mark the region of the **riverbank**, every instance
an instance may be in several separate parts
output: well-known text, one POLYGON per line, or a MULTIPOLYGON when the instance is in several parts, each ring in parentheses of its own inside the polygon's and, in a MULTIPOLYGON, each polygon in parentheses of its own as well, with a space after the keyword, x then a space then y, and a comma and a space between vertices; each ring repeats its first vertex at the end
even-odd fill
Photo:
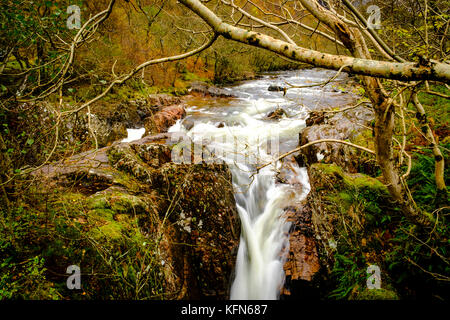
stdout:
MULTIPOLYGON (((425 233, 407 221, 388 193, 374 156, 367 152, 337 143, 320 143, 307 148, 295 158, 300 165, 307 168, 311 189, 306 201, 290 217, 294 222, 295 237, 290 241, 295 245, 290 253, 294 260, 287 267, 287 287, 284 292, 284 299, 301 299, 308 298, 366 300, 379 299, 407 299, 448 300, 448 286, 445 282, 446 259, 439 253, 447 251, 448 227, 441 228, 434 234, 425 233), (367 279, 375 279, 371 286, 367 279), (376 280, 373 272, 378 274, 376 280)), ((300 145, 320 139, 333 139, 344 140, 374 150, 372 139, 372 112, 369 104, 341 112, 337 109, 321 109, 310 112, 306 127, 300 133, 300 145)), ((424 210, 442 212, 441 219, 446 219, 444 211, 448 211, 442 203, 434 182, 434 157, 420 131, 412 129, 409 133, 406 149, 411 152, 411 163, 408 184, 418 206, 424 210)), ((422 100, 431 119, 435 119, 434 126, 437 138, 444 153, 447 169, 449 164, 448 147, 448 117, 439 116, 449 106, 436 96, 433 102, 422 100)))
MULTIPOLYGON (((278 134, 280 154, 319 138, 343 139, 372 149, 370 106, 366 105, 340 112, 360 99, 361 90, 352 79, 345 76, 323 88, 310 88, 284 92, 267 90, 271 86, 285 86, 286 82, 302 84, 319 83, 334 74, 324 70, 305 70, 266 74, 254 81, 244 81, 231 87, 215 88, 198 82, 194 91, 182 98, 158 94, 141 101, 132 98, 126 105, 112 99, 108 108, 92 107, 92 118, 99 120, 99 129, 120 124, 124 129, 147 125, 148 131, 144 138, 130 143, 120 143, 125 134, 113 138, 97 151, 88 151, 75 156, 67 156, 67 151, 61 150, 62 162, 42 167, 43 177, 16 181, 17 199, 2 207, 8 211, 2 218, 1 256, 9 258, 2 267, 2 296, 41 299, 172 299, 229 298, 233 282, 239 292, 279 297, 278 284, 286 279, 281 299, 386 299, 420 297, 430 298, 445 297, 445 287, 419 268, 430 266, 435 272, 445 274, 445 265, 418 240, 427 235, 416 234, 391 202, 372 156, 346 146, 325 143, 308 148, 300 155, 284 159, 278 173, 268 170, 262 176, 247 180, 254 167, 210 164, 178 165, 169 162, 172 145, 168 140, 173 133, 157 134, 166 131, 181 131, 193 138, 238 137, 240 154, 255 150, 259 139, 278 134), (69 291, 65 285, 65 267, 78 263, 89 272, 82 277, 86 282, 83 291, 69 291), (272 233, 270 246, 248 249, 265 257, 264 263, 248 264, 242 244, 252 240, 259 246, 266 241, 269 229, 272 233), (380 267, 382 277, 381 290, 366 290, 367 267, 372 264, 380 267), (264 279, 278 279, 279 283, 259 286, 254 267, 263 267, 264 279), (245 230, 252 238, 240 238, 242 223, 248 213, 249 223, 245 230), (267 225, 256 223, 261 213, 267 214, 267 225), (238 267, 246 272, 237 275, 238 267)), ((427 196, 432 185, 426 177, 432 174, 433 157, 424 149, 414 149, 411 191, 424 197, 418 205, 430 205, 427 196)), ((437 132, 443 145, 448 142, 444 117, 435 116, 437 132)), ((447 231, 441 230, 442 239, 433 239, 432 248, 443 250, 447 231)), ((258 161, 271 162, 269 150, 264 148, 258 161)), ((74 127, 69 126, 62 137, 69 139, 74 127)), ((89 128, 84 126, 84 140, 89 139, 89 128)), ((435 103, 436 115, 443 113, 435 103)))

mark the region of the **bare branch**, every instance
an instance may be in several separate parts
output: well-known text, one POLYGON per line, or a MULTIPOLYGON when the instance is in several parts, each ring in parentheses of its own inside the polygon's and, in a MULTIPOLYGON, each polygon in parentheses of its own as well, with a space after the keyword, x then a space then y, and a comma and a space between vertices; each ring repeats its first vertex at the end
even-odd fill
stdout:
POLYGON ((375 155, 374 151, 369 149, 352 143, 347 141, 335 139, 319 139, 321 140, 312 141, 308 143, 298 147, 280 156, 273 161, 258 167, 255 169, 258 171, 263 168, 284 158, 303 149, 315 144, 327 142, 339 143, 354 147, 355 148, 362 150, 371 154, 375 155))
POLYGON ((430 62, 431 66, 422 66, 412 62, 398 63, 351 57, 347 56, 339 56, 320 52, 293 45, 287 42, 279 40, 264 34, 250 31, 230 25, 226 23, 198 0, 181 0, 179 1, 198 15, 220 35, 232 40, 258 47, 283 55, 289 58, 324 68, 338 70, 344 65, 348 66, 342 71, 351 72, 357 74, 384 78, 404 80, 434 80, 446 82, 450 80, 450 66, 446 64, 437 62, 430 62))

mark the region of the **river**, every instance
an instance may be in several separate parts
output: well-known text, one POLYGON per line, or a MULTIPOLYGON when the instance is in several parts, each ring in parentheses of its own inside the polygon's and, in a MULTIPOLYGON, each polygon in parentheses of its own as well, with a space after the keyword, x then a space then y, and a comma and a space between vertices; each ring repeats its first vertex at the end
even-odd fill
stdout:
POLYGON ((236 203, 241 221, 241 236, 230 295, 230 299, 278 299, 285 277, 283 267, 289 247, 289 224, 283 215, 284 209, 289 205, 298 203, 306 197, 310 189, 306 169, 298 167, 295 162, 291 169, 301 183, 301 188, 281 183, 276 178, 281 163, 271 164, 256 172, 256 166, 271 162, 278 156, 298 146, 298 135, 305 123, 309 111, 318 107, 337 107, 352 103, 355 99, 353 95, 342 92, 336 88, 336 84, 346 80, 347 74, 341 74, 332 82, 323 87, 316 87, 289 89, 285 95, 283 91, 268 91, 268 87, 272 85, 285 87, 288 83, 295 86, 307 85, 323 82, 333 76, 336 72, 320 69, 304 69, 300 70, 266 73, 256 80, 246 81, 224 89, 238 97, 233 99, 206 99, 198 98, 189 100, 186 117, 170 128, 168 132, 183 132, 195 142, 215 151, 215 156, 228 164, 232 172, 236 203), (280 107, 287 113, 279 119, 268 119, 267 114, 280 107))

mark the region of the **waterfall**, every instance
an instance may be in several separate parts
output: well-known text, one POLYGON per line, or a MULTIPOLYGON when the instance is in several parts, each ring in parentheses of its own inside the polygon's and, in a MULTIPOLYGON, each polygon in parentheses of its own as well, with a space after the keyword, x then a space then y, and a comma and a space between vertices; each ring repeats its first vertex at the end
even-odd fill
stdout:
POLYGON ((230 299, 277 299, 285 279, 283 268, 289 245, 288 233, 289 225, 283 216, 284 209, 291 203, 297 203, 306 197, 309 190, 309 183, 305 168, 294 168, 303 186, 303 190, 300 194, 289 185, 277 182, 275 177, 281 164, 277 163, 264 167, 256 174, 256 166, 271 162, 282 153, 296 147, 298 143, 298 134, 305 123, 307 111, 303 104, 311 106, 320 103, 326 104, 336 102, 329 100, 329 94, 324 96, 322 89, 311 88, 300 90, 289 90, 286 96, 279 92, 268 92, 269 85, 278 83, 283 86, 284 81, 297 84, 322 81, 332 76, 333 72, 315 69, 295 72, 286 72, 268 76, 233 87, 231 91, 239 97, 227 103, 207 102, 200 106, 194 105, 187 109, 188 116, 170 128, 169 132, 182 131, 197 144, 205 145, 211 150, 215 150, 215 155, 229 165, 232 174, 236 203, 242 227, 233 281, 230 294, 230 299), (281 106, 288 115, 276 120, 267 119, 266 114, 281 106), (191 123, 191 126, 182 126, 184 121, 191 123))
MULTIPOLYGON (((255 176, 254 180, 246 192, 243 192, 244 197, 238 197, 237 206, 242 226, 241 237, 235 270, 235 277, 231 289, 231 299, 276 299, 284 280, 284 273, 283 268, 285 254, 289 244, 287 234, 289 226, 282 217, 283 211, 283 204, 286 194, 283 185, 276 185, 273 173, 265 169, 255 176)), ((233 176, 244 174, 237 170, 233 170, 233 176)))

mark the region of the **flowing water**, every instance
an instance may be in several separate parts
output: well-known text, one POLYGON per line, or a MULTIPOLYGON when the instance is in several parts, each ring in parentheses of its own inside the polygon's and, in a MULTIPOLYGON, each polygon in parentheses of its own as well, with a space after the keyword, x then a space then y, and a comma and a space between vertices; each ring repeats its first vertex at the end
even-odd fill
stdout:
MULTIPOLYGON (((241 222, 241 235, 235 268, 234 279, 231 288, 231 299, 277 299, 285 278, 283 267, 289 244, 288 238, 289 226, 283 216, 284 208, 305 198, 309 191, 309 184, 306 169, 295 165, 291 169, 301 183, 302 188, 294 188, 290 185, 277 182, 276 175, 281 163, 272 164, 263 168, 257 174, 255 169, 259 165, 271 162, 279 155, 298 146, 298 134, 304 126, 309 110, 319 106, 337 107, 354 102, 354 96, 335 90, 333 82, 325 86, 289 90, 285 96, 282 92, 267 91, 270 85, 286 86, 286 82, 295 85, 303 85, 322 82, 332 77, 336 72, 319 69, 302 69, 304 70, 269 73, 256 80, 247 81, 235 86, 224 89, 235 95, 237 99, 192 99, 187 110, 187 116, 170 128, 169 132, 183 132, 195 142, 214 150, 216 156, 228 164, 232 172, 236 203, 241 222), (288 114, 280 119, 268 119, 267 114, 280 106, 288 114)), ((342 74, 335 80, 342 81, 347 75, 342 74)))
POLYGON ((123 142, 130 142, 141 139, 145 132, 145 128, 140 128, 136 129, 132 128, 128 128, 127 131, 127 137, 120 141, 123 142))

